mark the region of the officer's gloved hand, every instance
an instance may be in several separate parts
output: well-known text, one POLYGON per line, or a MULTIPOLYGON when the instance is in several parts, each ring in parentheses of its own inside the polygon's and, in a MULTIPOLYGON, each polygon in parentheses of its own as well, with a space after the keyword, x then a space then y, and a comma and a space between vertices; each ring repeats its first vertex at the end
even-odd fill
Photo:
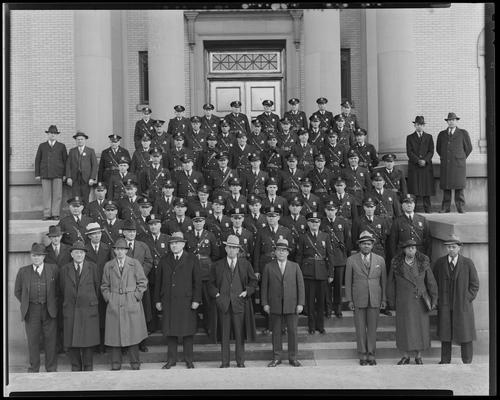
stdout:
POLYGON ((351 300, 348 304, 349 309, 352 311, 354 311, 355 307, 354 308, 354 304, 351 300))

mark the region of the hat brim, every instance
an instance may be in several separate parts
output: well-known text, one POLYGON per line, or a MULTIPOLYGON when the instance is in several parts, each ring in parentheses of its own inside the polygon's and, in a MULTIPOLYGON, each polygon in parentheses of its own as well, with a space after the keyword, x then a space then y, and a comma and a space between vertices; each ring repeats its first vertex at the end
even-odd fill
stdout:
POLYGON ((456 120, 460 120, 460 118, 459 117, 455 117, 453 118, 446 118, 443 120, 447 121, 455 119, 456 120))
POLYGON ((87 139, 90 138, 86 135, 78 134, 80 135, 73 135, 73 138, 76 139, 78 137, 83 137, 87 139))
POLYGON ((70 252, 72 252, 74 250, 79 250, 87 252, 88 250, 88 249, 84 247, 85 248, 76 247, 78 248, 72 247, 70 248, 70 252))
POLYGON ((115 249, 125 249, 129 250, 130 248, 127 246, 119 246, 113 245, 112 248, 115 249))
POLYGON ((148 224, 159 223, 161 223, 161 220, 159 219, 152 219, 148 221, 148 224))
POLYGON ((291 251, 291 248, 289 246, 277 245, 275 246, 274 247, 275 250, 282 248, 280 249, 286 249, 287 251, 291 251))
POLYGON ((168 240, 169 245, 170 243, 181 242, 187 242, 187 240, 185 239, 177 238, 173 238, 172 240, 172 238, 168 240))
POLYGON ((231 247, 242 248, 242 246, 238 244, 230 243, 225 241, 221 242, 226 246, 231 247))
POLYGON ((460 241, 447 241, 443 243, 443 245, 447 245, 456 244, 460 246, 461 246, 464 244, 460 241))
POLYGON ((46 255, 49 254, 45 251, 43 252, 35 251, 31 251, 30 254, 33 255, 46 255))
POLYGON ((89 235, 95 233, 104 231, 105 230, 101 228, 99 229, 95 228, 97 229, 93 229, 89 231, 87 231, 86 230, 85 235, 89 235))
POLYGON ((356 242, 359 244, 365 242, 370 242, 374 243, 375 241, 375 239, 360 239, 356 242))
POLYGON ((54 132, 50 131, 45 131, 45 133, 46 133, 60 134, 60 132, 58 131, 54 132))

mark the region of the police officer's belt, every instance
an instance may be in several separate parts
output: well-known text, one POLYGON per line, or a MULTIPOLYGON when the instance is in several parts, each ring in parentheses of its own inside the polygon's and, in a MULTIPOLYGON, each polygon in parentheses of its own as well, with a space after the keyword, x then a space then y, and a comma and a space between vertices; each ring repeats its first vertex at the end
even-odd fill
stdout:
POLYGON ((308 257, 304 259, 306 260, 310 260, 321 261, 325 261, 325 258, 321 257, 321 256, 316 255, 313 257, 308 257))

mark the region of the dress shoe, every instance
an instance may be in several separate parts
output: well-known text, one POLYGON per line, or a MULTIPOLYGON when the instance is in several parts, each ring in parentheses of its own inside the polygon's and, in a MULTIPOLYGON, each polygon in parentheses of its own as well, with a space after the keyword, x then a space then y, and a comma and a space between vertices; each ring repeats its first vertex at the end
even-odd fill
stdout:
POLYGON ((114 371, 122 370, 121 369, 121 365, 120 365, 116 364, 118 365, 113 365, 111 370, 114 371))
POLYGON ((140 364, 139 363, 131 365, 131 369, 134 370, 140 370, 140 364))
POLYGON ((376 360, 374 359, 370 359, 369 361, 368 359, 368 364, 372 366, 377 365, 376 360))
POLYGON ((27 369, 27 372, 30 373, 39 373, 39 370, 36 370, 30 367, 30 368, 27 369))
POLYGON ((385 310, 381 310, 380 313, 385 315, 388 316, 392 316, 392 312, 387 309, 383 309, 385 310))
POLYGON ((324 328, 320 328, 322 329, 318 329, 319 333, 322 335, 324 335, 326 332, 324 328))
POLYGON ((359 363, 361 366, 365 366, 368 365, 368 360, 362 359, 359 361, 359 363))
POLYGON ((245 368, 245 364, 243 363, 237 363, 237 367, 240 368, 245 368))
POLYGON ((228 368, 231 366, 228 364, 222 363, 224 364, 221 364, 219 368, 228 368))
POLYGON ((450 362, 447 362, 442 360, 437 364, 450 364, 450 362))
POLYGON ((308 332, 310 335, 314 335, 315 334, 315 330, 313 329, 309 329, 308 332))
POLYGON ((465 214, 466 213, 464 209, 457 209, 458 213, 465 214))
POLYGON ((281 332, 283 334, 281 335, 286 335, 287 333, 287 328, 285 328, 287 327, 283 328, 281 332))
POLYGON ((52 220, 59 220, 59 216, 53 216, 49 218, 52 220))
POLYGON ((300 367, 303 365, 297 360, 289 360, 289 364, 293 366, 294 367, 300 367))
POLYGON ((415 358, 415 363, 418 365, 423 365, 423 361, 421 357, 417 357, 419 358, 415 358))
POLYGON ((193 363, 191 362, 186 362, 186 365, 188 369, 193 369, 195 368, 193 363))
POLYGON ((148 352, 148 347, 144 344, 139 344, 139 350, 142 352, 148 352))
POLYGON ((268 336, 270 333, 269 329, 265 328, 267 329, 263 329, 262 331, 262 335, 268 336))
POLYGON ((396 364, 399 365, 405 365, 410 363, 410 359, 407 357, 402 357, 400 361, 396 364))
POLYGON ((343 316, 342 311, 340 310, 336 310, 335 312, 335 316, 338 318, 342 318, 343 316))
POLYGON ((450 213, 450 212, 449 208, 448 210, 442 209, 438 212, 441 213, 450 213))
POLYGON ((161 368, 164 369, 169 369, 177 364, 176 363, 176 362, 167 361, 167 363, 161 368))
POLYGON ((268 367, 275 367, 279 365, 280 363, 281 365, 281 360, 272 360, 268 365, 268 367))
POLYGON ((43 221, 51 220, 53 218, 49 216, 46 216, 42 218, 42 222, 43 221))

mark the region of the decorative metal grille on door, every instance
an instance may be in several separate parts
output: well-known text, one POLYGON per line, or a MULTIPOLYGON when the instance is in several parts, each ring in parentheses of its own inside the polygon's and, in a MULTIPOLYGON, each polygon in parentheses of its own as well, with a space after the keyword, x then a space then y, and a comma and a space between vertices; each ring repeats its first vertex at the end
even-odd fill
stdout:
POLYGON ((250 52, 211 52, 209 57, 210 63, 210 73, 239 73, 244 72, 251 73, 274 72, 281 73, 281 53, 278 51, 250 52))

